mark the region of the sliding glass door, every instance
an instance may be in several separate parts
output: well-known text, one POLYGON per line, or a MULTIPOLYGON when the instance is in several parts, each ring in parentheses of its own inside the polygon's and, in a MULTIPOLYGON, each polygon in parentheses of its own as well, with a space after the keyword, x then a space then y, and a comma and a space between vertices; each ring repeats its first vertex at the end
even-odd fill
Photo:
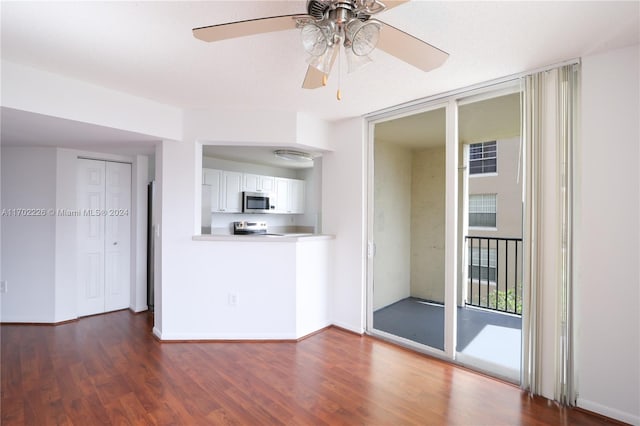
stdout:
POLYGON ((372 119, 369 128, 369 193, 368 332, 427 353, 453 360, 514 382, 520 381, 523 250, 522 239, 522 158, 519 83, 502 84, 499 90, 463 94, 410 111, 405 110, 372 119))
POLYGON ((373 202, 372 239, 376 253, 372 258, 371 318, 372 328, 382 335, 394 338, 410 345, 419 345, 438 351, 444 351, 445 253, 445 107, 439 107, 425 111, 375 124, 372 145, 374 166, 373 171, 373 202))
POLYGON ((473 97, 459 100, 458 118, 460 162, 459 199, 460 210, 458 234, 460 275, 458 281, 457 332, 456 359, 460 362, 514 382, 520 382, 523 278, 523 187, 522 148, 520 108, 521 97, 518 85, 496 93, 485 93, 479 98, 473 97))

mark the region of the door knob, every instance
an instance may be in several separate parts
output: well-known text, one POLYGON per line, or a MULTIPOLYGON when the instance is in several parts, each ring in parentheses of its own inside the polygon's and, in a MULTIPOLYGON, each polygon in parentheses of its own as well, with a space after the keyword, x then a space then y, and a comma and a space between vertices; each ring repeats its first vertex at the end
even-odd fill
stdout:
POLYGON ((114 246, 118 244, 117 240, 116 242, 113 242, 113 244, 114 246))

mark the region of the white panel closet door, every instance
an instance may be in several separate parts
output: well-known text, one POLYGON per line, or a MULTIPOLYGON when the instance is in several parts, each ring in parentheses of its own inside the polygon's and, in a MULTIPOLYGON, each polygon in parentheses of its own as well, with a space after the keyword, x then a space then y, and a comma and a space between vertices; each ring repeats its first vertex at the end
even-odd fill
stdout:
POLYGON ((78 219, 77 237, 78 257, 77 275, 78 297, 78 316, 84 316, 104 312, 105 301, 104 286, 105 267, 104 263, 105 255, 105 219, 98 213, 105 209, 105 171, 106 165, 104 161, 99 161, 79 159, 77 174, 77 197, 78 219))
POLYGON ((131 165, 122 163, 106 162, 106 196, 105 259, 105 311, 112 311, 129 307, 130 301, 130 226, 131 188, 131 165))
POLYGON ((78 224, 78 317, 116 310, 128 307, 130 302, 130 249, 131 165, 94 160, 79 159, 77 180, 78 224))

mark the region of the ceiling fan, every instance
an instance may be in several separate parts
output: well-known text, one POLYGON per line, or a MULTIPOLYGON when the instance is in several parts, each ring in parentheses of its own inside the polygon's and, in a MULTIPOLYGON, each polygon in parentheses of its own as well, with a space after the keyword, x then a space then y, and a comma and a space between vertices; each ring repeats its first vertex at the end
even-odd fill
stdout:
MULTIPOLYGON (((376 47, 426 72, 442 65, 449 55, 445 52, 417 38, 394 27, 371 17, 381 12, 400 5, 410 0, 381 1, 377 0, 307 0, 307 14, 276 16, 194 28, 193 35, 200 40, 211 42, 257 34, 300 28, 303 48, 308 55, 307 61, 309 65, 302 87, 306 89, 314 89, 325 85, 334 63, 339 56, 340 46, 344 47, 349 73, 372 61, 369 55, 376 47)), ((338 100, 342 96, 338 88, 338 100)))

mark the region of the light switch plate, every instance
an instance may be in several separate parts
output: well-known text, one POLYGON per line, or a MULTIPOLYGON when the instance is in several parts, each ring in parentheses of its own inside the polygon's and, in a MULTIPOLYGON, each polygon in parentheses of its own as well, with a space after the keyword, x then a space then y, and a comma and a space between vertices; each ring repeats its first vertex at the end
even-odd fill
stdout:
POLYGON ((6 293, 8 289, 8 284, 6 280, 2 280, 1 282, 0 280, 0 293, 6 293))

